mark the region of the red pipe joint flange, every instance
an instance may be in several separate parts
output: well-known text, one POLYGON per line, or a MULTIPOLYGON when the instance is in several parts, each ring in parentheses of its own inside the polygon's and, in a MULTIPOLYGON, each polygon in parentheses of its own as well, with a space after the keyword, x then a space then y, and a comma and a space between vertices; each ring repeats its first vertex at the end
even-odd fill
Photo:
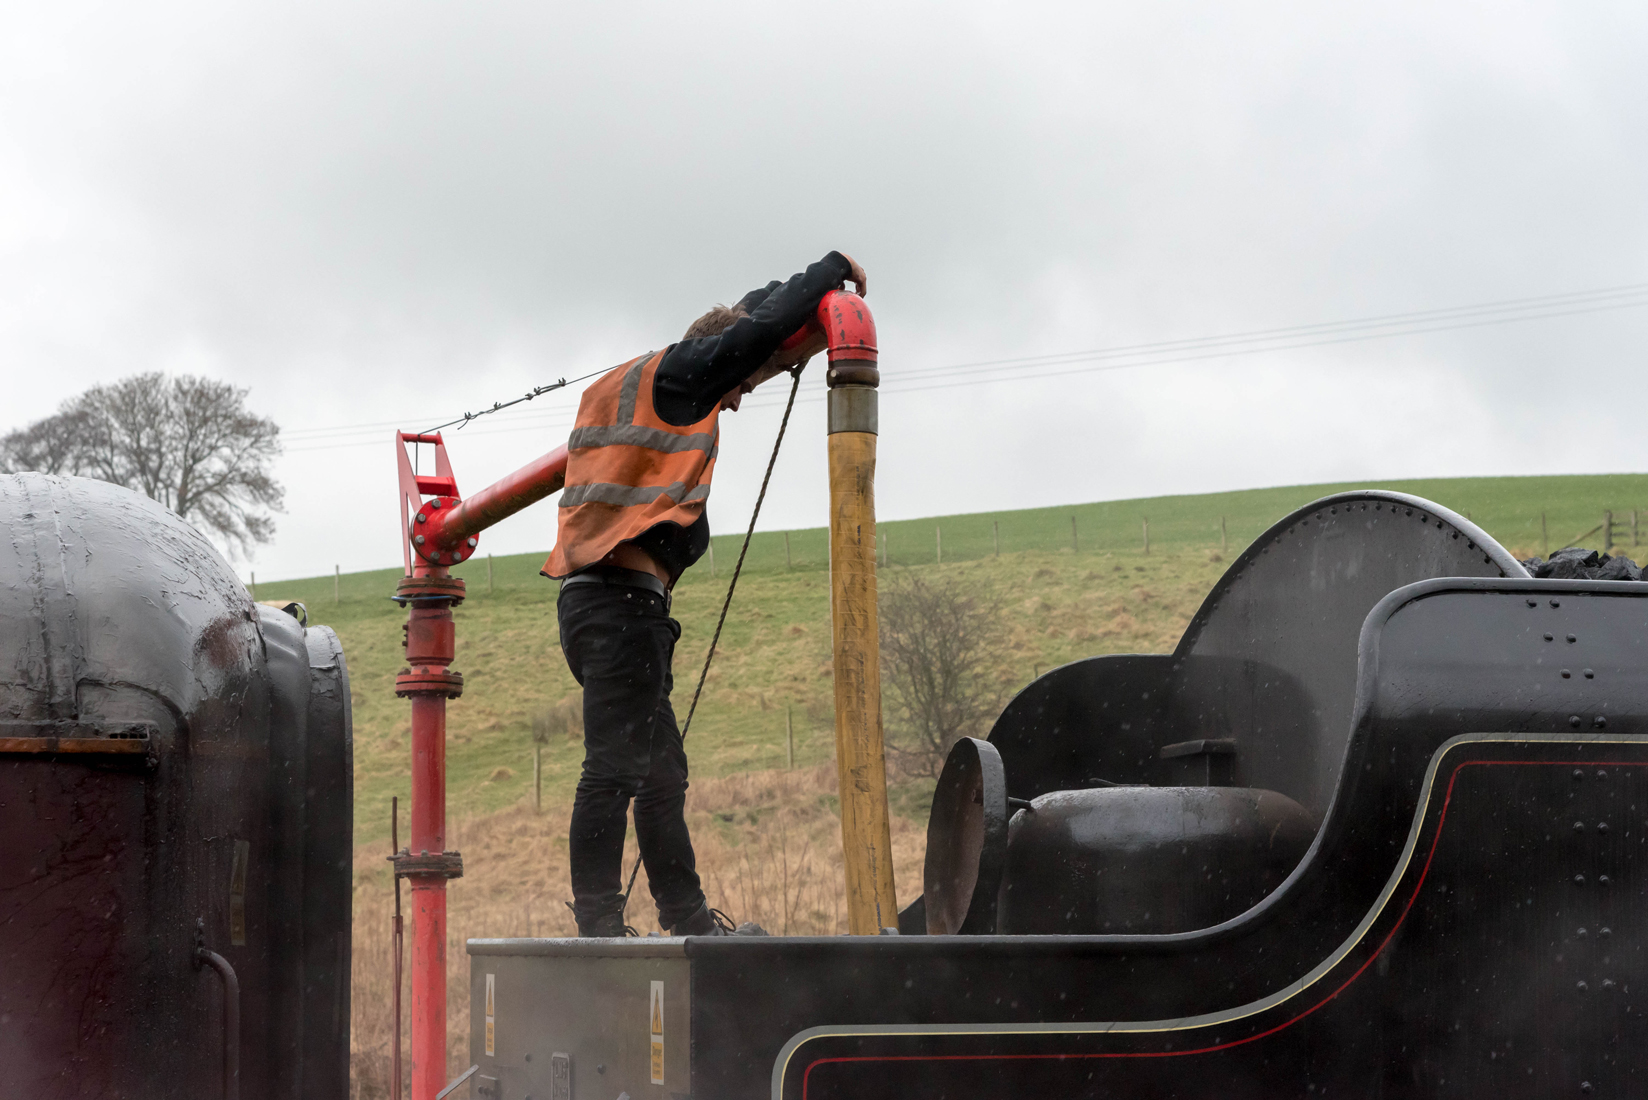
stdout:
POLYGON ((401 878, 428 876, 446 879, 461 878, 464 873, 461 854, 453 850, 437 853, 421 852, 413 855, 406 847, 386 859, 392 863, 394 876, 401 878))
POLYGON ((438 565, 450 565, 460 563, 474 555, 478 542, 478 535, 469 535, 452 547, 445 547, 431 534, 424 534, 425 529, 433 530, 429 525, 431 516, 445 509, 455 508, 460 502, 460 498, 451 496, 437 496, 423 503, 414 517, 409 535, 414 553, 428 563, 438 565))
POLYGON ((448 699, 460 698, 463 690, 463 675, 443 668, 420 667, 404 669, 396 676, 395 693, 397 697, 405 698, 421 695, 438 695, 448 699))
POLYGON ((446 601, 448 605, 455 605, 462 602, 465 597, 465 585, 463 579, 447 576, 404 576, 398 582, 395 595, 389 598, 403 605, 412 604, 414 608, 440 606, 439 601, 446 601))

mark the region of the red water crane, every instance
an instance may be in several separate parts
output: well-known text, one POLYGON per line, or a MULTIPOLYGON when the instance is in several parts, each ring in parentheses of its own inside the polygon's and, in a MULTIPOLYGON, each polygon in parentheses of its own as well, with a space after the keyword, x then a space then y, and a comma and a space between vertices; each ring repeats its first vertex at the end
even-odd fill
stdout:
MULTIPOLYGON (((445 849, 445 725, 447 701, 462 695, 463 675, 450 669, 456 646, 452 608, 464 599, 464 582, 448 570, 475 555, 481 531, 564 487, 569 453, 564 444, 472 496, 460 496, 441 434, 396 432, 405 570, 393 598, 409 609, 404 639, 408 666, 396 676, 396 694, 411 703, 412 797, 410 843, 392 857, 396 875, 410 880, 413 916, 411 1034, 411 1100, 434 1100, 446 1083, 446 882, 463 874, 461 854, 445 849), (417 474, 406 450, 408 444, 434 446, 434 475, 417 474)), ((812 323, 785 344, 798 344, 821 328, 828 346, 832 467, 832 544, 837 573, 843 580, 835 603, 855 612, 837 628, 837 724, 846 723, 853 775, 867 767, 881 777, 879 798, 859 796, 844 804, 843 828, 848 837, 849 899, 865 894, 864 919, 852 921, 854 931, 874 931, 892 912, 879 690, 876 674, 873 498, 869 489, 874 461, 876 354, 874 321, 859 296, 838 290, 825 296, 812 323), (845 478, 847 499, 838 499, 835 483, 838 464, 842 473, 867 465, 868 475, 845 478), (853 535, 835 539, 838 517, 852 517, 853 535), (837 434, 843 444, 855 441, 851 454, 837 460, 837 434)))
POLYGON ((413 924, 411 1030, 411 1079, 413 1100, 433 1100, 446 1083, 446 882, 463 874, 460 853, 445 849, 445 725, 447 701, 462 695, 463 675, 450 669, 456 645, 452 608, 464 599, 464 581, 451 576, 448 568, 473 556, 482 530, 563 487, 568 449, 563 445, 467 499, 460 497, 441 434, 396 433, 403 524, 405 572, 393 597, 409 610, 404 641, 408 665, 396 677, 396 695, 411 700, 411 826, 408 846, 392 857, 396 875, 410 880, 413 924), (435 473, 430 477, 415 473, 407 453, 407 443, 433 445, 435 473))

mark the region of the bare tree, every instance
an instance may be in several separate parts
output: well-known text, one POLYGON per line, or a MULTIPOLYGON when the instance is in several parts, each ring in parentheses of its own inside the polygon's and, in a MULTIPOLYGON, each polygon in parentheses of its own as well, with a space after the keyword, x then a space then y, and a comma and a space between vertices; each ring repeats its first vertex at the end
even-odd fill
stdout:
POLYGON ((243 550, 272 538, 275 524, 268 512, 280 511, 284 493, 270 469, 280 450, 278 425, 245 408, 246 390, 210 379, 149 373, 94 388, 65 403, 57 414, 0 437, 0 468, 9 473, 24 470, 95 477, 142 492, 229 545, 243 550))
POLYGON ((78 471, 84 454, 87 436, 87 418, 79 412, 64 411, 12 432, 0 439, 0 471, 11 472, 26 470, 50 474, 68 474, 78 471))
POLYGON ((963 736, 983 736, 1000 709, 1002 688, 999 672, 1007 652, 999 599, 992 591, 969 582, 965 575, 951 574, 927 579, 915 572, 882 573, 885 580, 879 600, 883 687, 889 703, 888 745, 911 771, 937 776, 952 745, 963 736))

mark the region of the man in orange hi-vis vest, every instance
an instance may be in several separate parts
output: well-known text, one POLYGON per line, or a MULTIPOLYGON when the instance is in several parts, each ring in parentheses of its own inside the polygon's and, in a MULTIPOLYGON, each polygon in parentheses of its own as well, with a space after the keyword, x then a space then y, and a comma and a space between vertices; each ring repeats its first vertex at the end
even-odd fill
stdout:
MULTIPOLYGON (((801 273, 747 294, 735 307, 718 307, 692 324, 681 341, 621 364, 586 389, 569 443, 566 483, 559 502, 558 541, 542 572, 561 581, 558 616, 563 653, 584 694, 585 759, 576 792, 569 837, 574 912, 580 936, 626 936, 621 866, 629 805, 633 799, 638 843, 661 926, 675 936, 732 934, 731 922, 706 904, 683 811, 689 769, 671 702, 671 660, 681 626, 669 616, 671 587, 710 545, 706 505, 718 451, 718 418, 756 386, 823 349, 823 337, 786 351, 780 346, 812 318, 823 296, 851 279, 860 295, 867 291, 865 271, 846 255, 834 251, 801 273)), ((737 931, 761 935, 753 924, 737 931)))

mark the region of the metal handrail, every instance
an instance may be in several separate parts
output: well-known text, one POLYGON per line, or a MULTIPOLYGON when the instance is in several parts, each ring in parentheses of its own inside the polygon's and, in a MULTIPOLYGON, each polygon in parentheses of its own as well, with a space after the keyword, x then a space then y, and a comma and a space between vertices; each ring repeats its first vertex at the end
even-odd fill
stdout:
POLYGON ((202 946, 197 946, 194 955, 196 965, 208 965, 216 971, 223 982, 225 994, 224 1083, 223 1093, 225 1100, 240 1100, 240 990, 238 978, 232 966, 223 956, 202 946))

